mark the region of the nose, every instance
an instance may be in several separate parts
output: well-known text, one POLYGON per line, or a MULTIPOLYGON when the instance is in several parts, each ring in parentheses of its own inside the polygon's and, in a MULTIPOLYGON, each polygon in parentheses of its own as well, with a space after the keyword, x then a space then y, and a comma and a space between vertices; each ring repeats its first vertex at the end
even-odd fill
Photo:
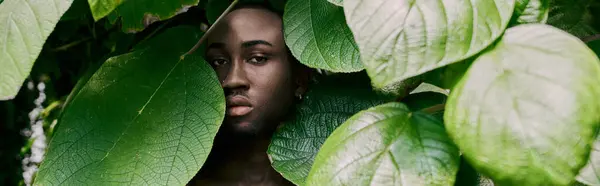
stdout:
POLYGON ((245 71, 243 66, 243 62, 237 60, 232 63, 225 79, 222 84, 222 86, 225 91, 226 95, 230 95, 232 91, 241 91, 246 90, 249 88, 248 79, 245 71))

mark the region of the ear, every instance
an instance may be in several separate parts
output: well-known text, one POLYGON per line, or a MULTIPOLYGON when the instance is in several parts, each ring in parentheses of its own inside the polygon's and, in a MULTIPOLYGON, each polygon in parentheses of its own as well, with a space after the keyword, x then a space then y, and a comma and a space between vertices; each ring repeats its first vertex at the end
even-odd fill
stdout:
POLYGON ((313 76, 313 70, 310 68, 302 64, 298 63, 296 64, 295 73, 295 83, 296 87, 295 92, 294 92, 296 96, 304 96, 304 94, 308 91, 308 87, 310 83, 310 81, 313 76))

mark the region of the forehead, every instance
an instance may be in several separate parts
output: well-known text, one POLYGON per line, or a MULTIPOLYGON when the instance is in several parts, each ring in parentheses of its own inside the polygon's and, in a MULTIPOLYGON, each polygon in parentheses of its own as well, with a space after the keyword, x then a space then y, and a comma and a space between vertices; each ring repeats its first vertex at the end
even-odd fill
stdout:
POLYGON ((228 44, 240 43, 245 41, 258 40, 264 40, 273 44, 274 45, 283 45, 282 20, 278 15, 266 9, 262 8, 251 7, 249 8, 243 8, 235 10, 228 14, 220 23, 216 25, 214 32, 208 37, 208 43, 218 42, 228 44))

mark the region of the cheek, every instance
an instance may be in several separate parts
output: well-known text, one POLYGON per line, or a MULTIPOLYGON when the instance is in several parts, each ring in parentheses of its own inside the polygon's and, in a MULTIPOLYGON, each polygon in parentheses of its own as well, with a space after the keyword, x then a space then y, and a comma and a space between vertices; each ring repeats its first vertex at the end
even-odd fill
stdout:
POLYGON ((220 67, 216 68, 213 68, 216 73, 219 80, 220 81, 218 82, 222 84, 225 79, 226 79, 228 71, 228 68, 220 67))
POLYGON ((254 96, 260 97, 260 104, 262 104, 270 110, 272 109, 276 111, 277 110, 286 109, 289 105, 293 99, 293 86, 294 84, 292 80, 291 72, 287 66, 280 64, 272 64, 267 66, 267 65, 258 67, 255 71, 257 73, 250 76, 254 78, 252 78, 251 93, 254 92, 254 96))

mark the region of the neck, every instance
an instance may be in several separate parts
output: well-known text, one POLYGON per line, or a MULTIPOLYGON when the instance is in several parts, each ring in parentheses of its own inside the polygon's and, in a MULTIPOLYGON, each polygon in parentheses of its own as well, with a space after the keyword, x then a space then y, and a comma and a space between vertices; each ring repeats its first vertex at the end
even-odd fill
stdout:
POLYGON ((206 185, 212 185, 209 183, 230 183, 233 185, 282 185, 284 180, 272 167, 267 155, 267 149, 270 143, 270 139, 271 135, 244 135, 221 132, 216 137, 213 148, 207 160, 199 174, 200 180, 206 185))

